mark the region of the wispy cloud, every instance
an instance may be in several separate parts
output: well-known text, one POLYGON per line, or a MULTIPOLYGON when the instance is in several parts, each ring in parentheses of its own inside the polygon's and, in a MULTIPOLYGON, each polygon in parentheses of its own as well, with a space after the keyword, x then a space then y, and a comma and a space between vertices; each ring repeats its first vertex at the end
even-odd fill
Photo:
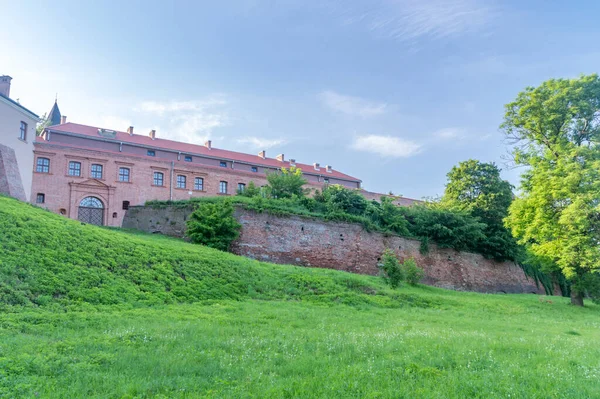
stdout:
POLYGON ((230 121, 227 111, 224 107, 227 105, 227 101, 221 96, 215 96, 210 98, 194 101, 168 101, 164 102, 150 101, 146 101, 139 104, 135 109, 136 111, 147 114, 152 114, 162 119, 166 125, 167 129, 162 137, 192 143, 202 143, 211 137, 213 130, 217 128, 229 125, 230 121))
POLYGON ((361 26, 368 31, 379 36, 404 41, 414 41, 421 38, 427 38, 438 39, 458 36, 479 31, 485 28, 498 12, 483 0, 374 0, 367 2, 349 2, 340 0, 332 2, 330 7, 341 19, 344 24, 361 26))
POLYGON ((365 118, 380 115, 386 112, 387 104, 385 103, 371 101, 358 97, 339 94, 333 91, 328 90, 320 93, 319 96, 320 101, 327 107, 335 111, 344 113, 345 114, 357 116, 365 118))
POLYGON ((255 137, 245 137, 243 138, 237 139, 237 143, 248 145, 254 148, 259 149, 268 149, 280 145, 287 144, 287 141, 283 139, 270 139, 255 137))
POLYGON ((384 157, 404 158, 412 156, 420 152, 422 148, 421 145, 413 141, 391 136, 371 135, 364 135, 355 138, 351 146, 355 150, 374 153, 384 157))
POLYGON ((445 128, 437 131, 433 133, 433 138, 440 140, 459 140, 463 139, 467 137, 464 130, 460 128, 445 128))
POLYGON ((161 116, 167 113, 174 113, 187 112, 202 111, 207 108, 226 104, 226 102, 223 98, 217 97, 212 97, 204 100, 194 101, 171 101, 165 102, 149 101, 145 101, 139 104, 139 105, 136 109, 143 112, 148 112, 155 113, 161 116))

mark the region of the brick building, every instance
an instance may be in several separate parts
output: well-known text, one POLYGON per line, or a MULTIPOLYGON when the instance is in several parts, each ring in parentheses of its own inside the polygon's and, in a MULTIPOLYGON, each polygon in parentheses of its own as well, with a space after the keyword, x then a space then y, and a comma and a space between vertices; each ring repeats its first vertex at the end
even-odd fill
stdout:
MULTIPOLYGON (((159 138, 154 130, 146 134, 135 134, 133 126, 123 132, 66 122, 65 117, 60 117, 61 123, 47 128, 35 142, 31 201, 52 211, 89 223, 113 226, 120 226, 126 209, 131 205, 140 205, 149 200, 181 200, 199 196, 232 195, 252 181, 258 186, 267 185, 266 173, 294 166, 301 169, 310 189, 320 189, 325 184, 337 184, 356 189, 360 188, 362 181, 326 166, 301 164, 292 159, 286 160, 283 153, 274 158, 267 157, 265 151, 255 155, 224 150, 213 147, 210 140, 203 146, 178 142, 159 138)), ((53 112, 60 114, 57 107, 53 112)))

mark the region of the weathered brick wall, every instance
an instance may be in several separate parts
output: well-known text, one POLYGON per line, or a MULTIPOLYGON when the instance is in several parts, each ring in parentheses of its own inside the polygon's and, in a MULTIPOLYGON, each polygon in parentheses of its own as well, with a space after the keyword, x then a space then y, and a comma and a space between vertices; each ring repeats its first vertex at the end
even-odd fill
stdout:
POLYGON ((12 148, 0 144, 0 193, 16 198, 22 201, 27 201, 25 192, 21 178, 15 152, 12 148))
MULTIPOLYGON (((424 255, 419 252, 420 241, 365 231, 360 225, 325 221, 310 218, 273 216, 266 213, 259 213, 237 208, 236 217, 242 225, 241 235, 232 248, 234 253, 256 259, 275 263, 330 268, 357 273, 374 275, 378 273, 377 264, 385 248, 393 249, 402 259, 413 257, 426 273, 424 283, 449 289, 493 293, 544 293, 543 288, 536 287, 534 281, 526 277, 520 267, 510 262, 495 262, 477 254, 439 248, 432 244, 428 253, 424 255)), ((192 208, 173 208, 155 209, 143 207, 133 207, 128 211, 122 227, 134 228, 149 232, 182 237, 185 230, 185 222, 192 208)))

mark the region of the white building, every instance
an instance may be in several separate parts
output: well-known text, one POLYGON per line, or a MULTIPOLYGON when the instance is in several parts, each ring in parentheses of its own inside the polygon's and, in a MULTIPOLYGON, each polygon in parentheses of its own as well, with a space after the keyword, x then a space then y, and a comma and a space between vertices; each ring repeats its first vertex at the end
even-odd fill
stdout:
POLYGON ((11 76, 2 75, 0 79, 0 192, 28 201, 30 200, 33 169, 33 143, 36 137, 36 125, 39 120, 39 116, 29 110, 19 103, 10 98, 11 76))

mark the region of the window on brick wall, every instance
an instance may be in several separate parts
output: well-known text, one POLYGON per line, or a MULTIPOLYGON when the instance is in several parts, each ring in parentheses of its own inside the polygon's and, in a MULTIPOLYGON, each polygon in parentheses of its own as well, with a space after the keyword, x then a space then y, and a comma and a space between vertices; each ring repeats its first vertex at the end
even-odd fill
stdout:
POLYGON ((246 185, 247 184, 242 183, 238 183, 238 193, 243 193, 245 191, 246 185))
POLYGON ((19 138, 24 141, 26 141, 27 137, 27 123, 26 123, 22 121, 20 123, 20 129, 19 138))
POLYGON ((220 181, 219 186, 219 193, 223 194, 227 194, 227 187, 228 183, 225 181, 220 181))
POLYGON ((164 180, 164 174, 161 172, 154 172, 154 175, 153 182, 155 186, 163 186, 164 180))
POLYGON ((129 182, 130 180, 130 170, 129 168, 121 167, 119 169, 119 175, 118 177, 120 182, 129 182))
POLYGON ((122 204, 122 209, 124 210, 128 210, 130 205, 130 201, 123 201, 122 204))
POLYGON ((185 156, 184 159, 185 162, 192 162, 192 156, 185 156))
POLYGON ((73 176, 81 176, 81 162, 71 161, 69 163, 68 175, 73 176))
POLYGON ((220 161, 220 167, 227 167, 227 162, 225 161, 220 161))
POLYGON ((49 169, 50 161, 48 158, 37 158, 36 165, 36 172, 43 173, 49 173, 49 169))
POLYGON ((91 167, 91 177, 97 179, 102 179, 103 177, 103 165, 97 164, 92 164, 91 167))
POLYGON ((186 176, 184 175, 177 175, 176 187, 179 188, 185 189, 186 187, 186 176))
POLYGON ((147 150, 147 155, 150 156, 155 156, 156 154, 154 150, 147 150))
POLYGON ((258 172, 258 168, 254 166, 252 166, 251 169, 252 172, 258 172))
POLYGON ((36 203, 40 204, 44 204, 45 202, 45 194, 43 193, 37 193, 36 199, 36 203))
POLYGON ((203 185, 204 182, 203 179, 204 178, 196 177, 194 181, 194 190, 198 190, 200 191, 204 190, 203 185))

